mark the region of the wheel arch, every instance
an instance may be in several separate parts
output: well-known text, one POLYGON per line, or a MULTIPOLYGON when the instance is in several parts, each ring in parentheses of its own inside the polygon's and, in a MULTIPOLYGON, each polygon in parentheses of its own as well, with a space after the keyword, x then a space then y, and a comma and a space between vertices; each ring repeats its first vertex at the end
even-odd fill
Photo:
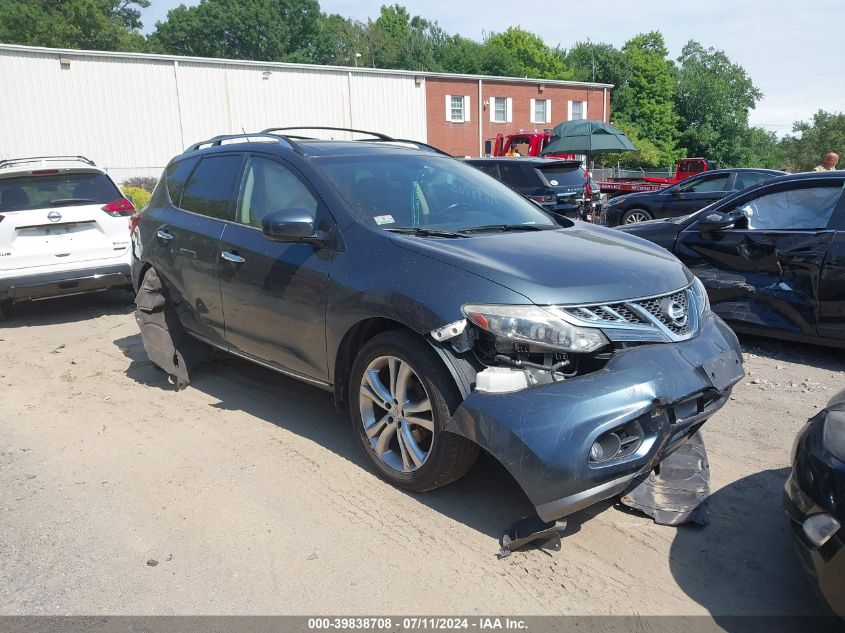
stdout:
POLYGON ((404 330, 418 334, 414 329, 399 321, 385 317, 369 317, 355 323, 343 336, 336 352, 332 378, 334 386, 335 404, 340 411, 347 408, 349 400, 348 387, 349 376, 357 353, 369 340, 381 333, 394 330, 404 330))

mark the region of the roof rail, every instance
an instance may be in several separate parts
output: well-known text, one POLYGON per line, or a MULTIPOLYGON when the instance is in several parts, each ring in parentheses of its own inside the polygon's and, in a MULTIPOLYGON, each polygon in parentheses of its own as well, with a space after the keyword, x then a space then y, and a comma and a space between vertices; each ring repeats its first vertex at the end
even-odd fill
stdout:
POLYGON ((397 143, 405 143, 413 145, 420 149, 433 152, 439 154, 450 157, 452 157, 452 155, 432 145, 418 141, 407 139, 391 139, 397 143))
POLYGON ((301 154, 304 153, 302 149, 295 141, 288 137, 283 135, 270 133, 264 130, 263 132, 220 135, 214 137, 194 144, 188 147, 183 153, 195 151, 206 145, 213 147, 221 145, 223 141, 237 139, 248 139, 252 137, 269 138, 274 140, 280 144, 285 144, 291 149, 301 154))
POLYGON ((318 126, 294 126, 292 127, 279 127, 262 130, 262 133, 272 133, 280 131, 297 130, 317 130, 340 131, 351 132, 370 135, 381 141, 392 141, 397 140, 380 133, 358 129, 338 127, 318 126))
POLYGON ((15 164, 34 162, 61 161, 70 161, 68 160, 83 162, 92 166, 96 166, 92 160, 80 155, 65 155, 61 156, 44 156, 26 157, 0 160, 0 168, 5 168, 15 164))

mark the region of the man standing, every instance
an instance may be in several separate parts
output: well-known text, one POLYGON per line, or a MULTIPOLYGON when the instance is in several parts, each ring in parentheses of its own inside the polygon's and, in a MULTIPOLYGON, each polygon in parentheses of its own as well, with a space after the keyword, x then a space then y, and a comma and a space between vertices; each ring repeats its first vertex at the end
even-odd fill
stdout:
POLYGON ((824 157, 821 165, 816 166, 812 171, 822 171, 831 170, 835 169, 839 159, 839 155, 834 152, 828 152, 824 157))

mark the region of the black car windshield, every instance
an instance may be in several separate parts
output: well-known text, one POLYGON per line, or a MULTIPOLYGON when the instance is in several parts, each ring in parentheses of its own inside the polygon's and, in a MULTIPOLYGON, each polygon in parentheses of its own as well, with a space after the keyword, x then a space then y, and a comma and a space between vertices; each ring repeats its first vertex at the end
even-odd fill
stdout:
POLYGON ((586 181, 585 174, 580 167, 541 167, 540 171, 550 186, 583 186, 586 181))
MULTIPOLYGON (((514 228, 518 225, 531 225, 538 228, 561 228, 547 214, 513 190, 473 167, 453 159, 422 153, 418 155, 369 155, 322 157, 318 159, 319 165, 363 222, 386 230, 416 228, 455 231, 492 226, 514 228)), ((415 235, 434 236, 430 231, 415 231, 415 235)))

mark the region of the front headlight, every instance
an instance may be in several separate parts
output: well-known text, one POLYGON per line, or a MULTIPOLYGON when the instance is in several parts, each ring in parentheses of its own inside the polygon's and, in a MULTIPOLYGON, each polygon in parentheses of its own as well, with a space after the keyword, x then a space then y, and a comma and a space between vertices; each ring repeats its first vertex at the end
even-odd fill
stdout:
POLYGON ((699 317, 703 317, 706 313, 710 311, 710 307, 709 298, 705 287, 698 277, 695 277, 692 287, 694 298, 699 311, 699 317))
POLYGON ((573 325, 538 306, 500 305, 475 305, 469 304, 462 307, 464 315, 475 325, 502 339, 532 343, 553 349, 570 352, 587 353, 594 351, 608 344, 608 340, 600 330, 573 325))
POLYGON ((838 459, 845 462, 845 411, 834 410, 827 412, 824 424, 823 435, 823 442, 825 449, 838 459))
POLYGON ((622 202, 623 201, 623 197, 613 197, 615 198, 611 198, 602 204, 606 207, 613 206, 614 206, 622 202))

